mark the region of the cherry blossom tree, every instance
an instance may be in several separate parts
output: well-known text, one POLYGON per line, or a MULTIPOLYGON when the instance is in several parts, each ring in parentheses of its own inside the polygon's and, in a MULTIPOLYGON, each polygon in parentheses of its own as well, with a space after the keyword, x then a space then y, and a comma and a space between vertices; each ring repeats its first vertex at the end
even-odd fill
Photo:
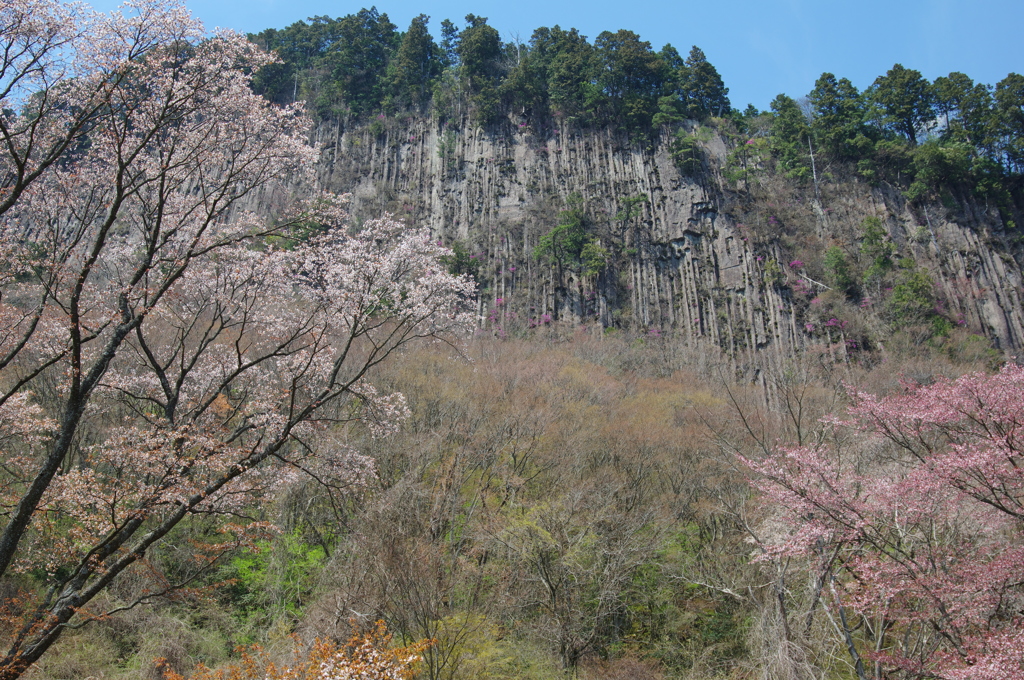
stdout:
POLYGON ((411 340, 450 337, 468 326, 469 280, 448 275, 440 260, 448 253, 426 233, 386 218, 370 222, 356 233, 345 228, 342 199, 326 195, 275 207, 275 216, 256 215, 243 207, 287 195, 287 186, 312 186, 316 151, 307 145, 308 123, 297 108, 272 107, 249 90, 250 74, 271 59, 234 33, 208 36, 180 5, 140 0, 107 17, 51 0, 12 0, 0 6, 0 104, 0 476, 0 644, 0 679, 17 678, 69 628, 112 612, 91 610, 89 604, 187 519, 217 517, 216 536, 193 546, 196 570, 160 582, 119 607, 134 606, 181 586, 231 547, 268 528, 248 517, 244 509, 298 474, 311 474, 336 490, 360 483, 373 473, 370 461, 345 445, 341 423, 358 420, 385 434, 407 413, 401 395, 380 394, 368 380, 371 369, 411 340))
POLYGON ((824 575, 817 580, 820 599, 846 641, 859 676, 1002 680, 1024 676, 1024 415, 1024 368, 1009 363, 997 375, 971 374, 955 380, 939 379, 929 386, 906 384, 902 393, 882 398, 855 391, 847 420, 834 420, 834 437, 822 445, 785 448, 764 459, 746 461, 760 476, 759 486, 779 509, 784 530, 771 550, 781 555, 807 557, 824 575))

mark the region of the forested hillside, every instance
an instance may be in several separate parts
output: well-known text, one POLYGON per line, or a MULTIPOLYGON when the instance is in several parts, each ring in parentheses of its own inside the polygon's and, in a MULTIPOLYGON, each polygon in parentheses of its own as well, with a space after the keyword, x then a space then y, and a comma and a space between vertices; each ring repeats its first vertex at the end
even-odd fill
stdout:
POLYGON ((768 111, 735 108, 721 77, 700 48, 659 50, 624 29, 587 38, 574 29, 538 28, 527 43, 506 43, 483 16, 432 26, 422 14, 403 32, 375 8, 250 35, 210 35, 177 4, 142 0, 107 18, 55 0, 13 0, 0 7, 0 666, 0 680, 90 678, 177 680, 491 679, 1006 680, 1024 677, 1024 444, 1024 373, 1015 354, 1024 347, 1024 76, 1013 73, 991 86, 957 72, 931 81, 897 63, 861 92, 848 79, 824 72, 810 93, 779 94, 768 111))

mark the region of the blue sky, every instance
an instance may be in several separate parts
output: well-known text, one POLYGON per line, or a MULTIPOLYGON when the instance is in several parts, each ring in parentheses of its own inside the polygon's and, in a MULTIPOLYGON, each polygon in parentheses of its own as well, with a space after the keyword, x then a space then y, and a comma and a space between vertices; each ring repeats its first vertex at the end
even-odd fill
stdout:
MULTIPOLYGON (((630 29, 659 49, 670 42, 685 56, 691 45, 698 45, 721 73, 734 107, 743 108, 749 102, 763 110, 780 91, 797 98, 808 92, 821 72, 830 71, 863 89, 897 62, 922 72, 929 79, 958 70, 979 81, 993 85, 1011 72, 1024 73, 1024 0, 862 0, 856 3, 833 0, 703 0, 692 2, 665 0, 561 0, 516 0, 500 3, 465 0, 381 0, 375 6, 403 31, 419 12, 431 16, 430 30, 437 38, 441 21, 448 17, 461 27, 467 12, 485 16, 504 38, 526 41, 538 26, 576 27, 591 40, 603 30, 630 29)), ((186 0, 188 7, 211 28, 218 26, 248 32, 281 27, 314 15, 342 16, 359 10, 365 4, 319 0, 186 0)), ((94 8, 109 12, 120 0, 93 0, 94 8)))

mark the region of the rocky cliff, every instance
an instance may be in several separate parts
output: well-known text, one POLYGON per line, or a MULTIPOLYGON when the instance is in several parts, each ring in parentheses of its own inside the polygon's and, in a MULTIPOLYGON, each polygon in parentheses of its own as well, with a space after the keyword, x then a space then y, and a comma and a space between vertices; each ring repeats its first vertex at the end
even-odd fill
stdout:
POLYGON ((314 134, 324 150, 320 177, 329 189, 353 193, 353 214, 360 220, 386 211, 431 227, 442 241, 463 243, 479 267, 481 325, 501 331, 503 325, 534 326, 552 319, 625 326, 707 340, 733 353, 770 347, 789 353, 813 343, 830 345, 845 353, 873 334, 870 294, 845 319, 833 317, 820 267, 822 250, 836 244, 856 255, 858 226, 866 216, 880 217, 899 253, 930 273, 944 318, 986 336, 1000 349, 1020 348, 1024 342, 1021 296, 1022 272, 1012 235, 995 210, 968 199, 913 206, 892 186, 873 186, 853 176, 839 181, 824 169, 818 182, 801 186, 764 173, 747 186, 727 183, 722 174, 728 147, 722 136, 709 131, 701 137, 702 166, 686 174, 674 163, 670 135, 636 141, 610 131, 542 129, 512 123, 501 133, 413 117, 377 119, 369 125, 345 128, 338 124, 321 124, 314 134), (534 254, 540 238, 557 224, 558 214, 573 193, 582 197, 591 230, 611 254, 603 271, 589 276, 576 268, 539 260, 534 254), (623 213, 623 205, 642 194, 650 200, 635 203, 635 216, 623 213))

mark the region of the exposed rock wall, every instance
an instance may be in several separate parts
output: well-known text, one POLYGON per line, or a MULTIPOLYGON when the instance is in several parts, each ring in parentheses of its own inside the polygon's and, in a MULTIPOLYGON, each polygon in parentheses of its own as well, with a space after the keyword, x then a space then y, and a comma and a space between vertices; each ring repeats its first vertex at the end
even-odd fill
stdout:
MULTIPOLYGON (((733 353, 769 347, 788 353, 822 339, 805 328, 801 315, 807 301, 794 294, 792 283, 802 278, 812 294, 821 284, 786 265, 788 255, 769 239, 755 238, 738 222, 718 171, 727 154, 724 142, 716 135, 704 144, 705 168, 695 176, 683 175, 672 161, 667 136, 652 144, 632 143, 611 131, 534 130, 522 124, 498 135, 469 126, 445 127, 425 118, 408 117, 345 130, 335 124, 322 124, 315 134, 324 151, 320 177, 327 188, 353 193, 353 214, 362 219, 387 211, 431 227, 440 239, 464 241, 481 264, 481 279, 486 289, 480 304, 481 324, 542 323, 548 316, 587 323, 624 324, 708 340, 733 353), (572 193, 581 195, 594 230, 605 243, 617 242, 619 255, 601 275, 590 277, 538 261, 532 254, 541 236, 557 224, 557 214, 572 193), (644 194, 649 198, 632 221, 615 219, 625 199, 644 194)), ((807 199, 814 209, 805 213, 820 248, 853 232, 866 215, 882 217, 892 236, 928 268, 956 318, 986 334, 1005 349, 1024 345, 1024 319, 1021 312, 1021 269, 1000 237, 999 217, 970 205, 968 219, 955 222, 940 208, 914 212, 897 192, 852 182, 832 186, 825 200, 807 199)), ((828 339, 841 345, 842 328, 828 339)))

